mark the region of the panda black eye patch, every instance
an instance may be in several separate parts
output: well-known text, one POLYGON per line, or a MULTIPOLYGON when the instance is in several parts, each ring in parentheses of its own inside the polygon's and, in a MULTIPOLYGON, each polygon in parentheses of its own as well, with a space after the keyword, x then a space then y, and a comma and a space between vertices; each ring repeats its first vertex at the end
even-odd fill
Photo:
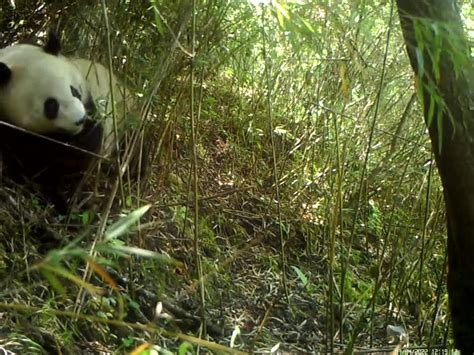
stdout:
POLYGON ((45 100, 44 105, 44 113, 47 118, 52 120, 56 118, 58 114, 59 108, 59 104, 57 100, 53 98, 49 98, 45 100))
POLYGON ((81 100, 81 95, 80 93, 75 87, 71 86, 70 87, 72 95, 80 100, 81 100))

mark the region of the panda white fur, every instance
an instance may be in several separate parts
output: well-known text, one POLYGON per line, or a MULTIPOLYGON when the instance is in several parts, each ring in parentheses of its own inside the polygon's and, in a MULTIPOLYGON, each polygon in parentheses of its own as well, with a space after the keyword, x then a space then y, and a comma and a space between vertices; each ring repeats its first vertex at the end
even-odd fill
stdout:
POLYGON ((120 136, 123 131, 124 117, 129 108, 129 93, 118 81, 115 75, 100 63, 81 58, 71 58, 70 61, 81 73, 86 78, 88 91, 93 99, 99 118, 104 130, 104 139, 102 149, 102 154, 108 157, 115 151, 117 140, 120 141, 120 136), (114 126, 118 128, 116 133, 114 130, 114 126), (115 137, 118 132, 119 137, 115 137))
MULTIPOLYGON (((115 75, 107 68, 100 63, 81 58, 70 58, 70 62, 74 64, 86 79, 88 84, 87 89, 94 101, 96 110, 96 114, 103 129, 103 140, 101 154, 109 158, 117 154, 121 155, 125 153, 130 154, 129 149, 125 143, 126 123, 125 116, 132 111, 134 102, 128 89, 119 83, 115 75)), ((133 147, 132 158, 129 164, 129 176, 133 178, 144 177, 147 169, 147 154, 148 150, 146 146, 140 148, 138 145, 133 147)), ((133 121, 129 115, 127 119, 128 124, 133 121)), ((116 171, 116 167, 112 167, 112 171, 116 171)))
MULTIPOLYGON (((110 76, 108 70, 97 64, 93 66, 87 80, 84 73, 85 65, 92 66, 90 61, 78 59, 73 60, 60 55, 60 42, 56 36, 51 34, 43 47, 26 44, 17 44, 0 50, 0 120, 24 129, 24 131, 0 124, 0 149, 3 164, 9 176, 16 180, 26 179, 39 184, 59 211, 64 212, 67 208, 65 193, 68 187, 74 188, 78 178, 85 172, 95 159, 94 155, 86 152, 100 154, 104 152, 109 154, 115 144, 114 135, 110 135, 111 123, 96 122, 91 118, 97 111, 97 103, 103 94, 108 101, 110 96, 110 76), (50 139, 28 133, 30 132, 40 134, 50 139), (68 145, 59 144, 51 140, 59 141, 68 145), (105 135, 108 140, 104 143, 105 135)), ((113 76, 114 89, 117 82, 113 76)))

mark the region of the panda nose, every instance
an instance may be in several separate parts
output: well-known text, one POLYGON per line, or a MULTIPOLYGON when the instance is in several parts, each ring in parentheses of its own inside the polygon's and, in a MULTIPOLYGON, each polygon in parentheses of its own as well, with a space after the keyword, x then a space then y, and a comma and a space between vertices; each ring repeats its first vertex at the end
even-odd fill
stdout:
POLYGON ((84 117, 77 121, 76 121, 75 125, 76 123, 76 126, 81 126, 86 120, 86 116, 84 116, 84 117))

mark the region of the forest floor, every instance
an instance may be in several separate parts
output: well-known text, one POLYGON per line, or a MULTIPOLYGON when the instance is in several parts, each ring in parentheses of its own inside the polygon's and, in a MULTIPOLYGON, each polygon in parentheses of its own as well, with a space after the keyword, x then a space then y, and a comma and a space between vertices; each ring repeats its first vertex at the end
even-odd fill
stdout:
MULTIPOLYGON (((73 353, 80 351, 105 352, 129 351, 144 343, 157 344, 163 349, 175 350, 186 343, 172 334, 187 334, 196 337, 203 333, 201 303, 204 299, 207 339, 222 345, 249 352, 310 353, 326 352, 329 344, 326 336, 330 322, 328 308, 328 261, 326 257, 323 226, 307 221, 307 217, 283 209, 280 217, 268 194, 247 186, 222 186, 223 171, 216 165, 205 169, 213 174, 202 175, 206 194, 199 201, 199 261, 203 276, 202 283, 198 281, 194 244, 193 209, 181 200, 187 187, 175 173, 169 173, 164 186, 158 191, 160 177, 152 175, 148 190, 143 190, 144 202, 157 201, 142 219, 141 223, 119 236, 113 245, 101 244, 99 234, 104 222, 101 214, 75 213, 68 220, 56 214, 52 207, 44 208, 44 200, 23 188, 6 184, 0 188, 0 278, 1 282, 0 345, 4 350, 19 351, 73 353), (165 262, 154 255, 149 258, 145 251, 157 253, 164 259, 171 257, 176 263, 165 262), (152 325, 148 331, 132 328, 135 323, 152 325), (134 249, 115 251, 116 244, 134 249), (91 274, 86 273, 86 261, 90 262, 91 274), (82 315, 77 320, 71 311, 82 315), (169 333, 163 333, 158 329, 166 329, 169 333)), ((105 224, 109 228, 134 208, 114 206, 105 224)), ((388 345, 382 321, 373 331, 374 347, 388 345)), ((356 320, 348 318, 343 321, 343 331, 349 331, 356 320)), ((338 312, 335 308, 334 327, 339 328, 338 312)), ((104 199, 105 194, 91 198, 97 202, 104 199)), ((369 342, 368 334, 359 334, 369 342)), ((357 307, 349 300, 347 307, 357 307)))

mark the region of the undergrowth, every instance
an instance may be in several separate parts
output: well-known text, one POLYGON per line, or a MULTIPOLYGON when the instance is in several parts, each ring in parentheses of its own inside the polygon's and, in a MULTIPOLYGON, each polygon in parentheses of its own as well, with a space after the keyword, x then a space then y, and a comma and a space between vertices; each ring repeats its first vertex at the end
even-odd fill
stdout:
POLYGON ((329 6, 322 2, 265 7, 242 2, 213 2, 196 6, 194 21, 192 2, 124 2, 70 2, 67 6, 39 1, 3 9, 1 42, 6 45, 33 35, 40 37, 51 26, 62 33, 67 53, 112 63, 115 72, 136 98, 131 144, 147 148, 148 173, 138 181, 110 176, 86 184, 69 216, 59 216, 37 193, 4 179, 0 191, 0 348, 21 353, 145 352, 154 349, 163 352, 196 352, 198 348, 219 352, 314 352, 341 351, 352 344, 357 350, 388 346, 387 325, 403 325, 413 344, 446 345, 448 326, 444 283, 446 267, 442 190, 432 168, 430 148, 419 110, 412 96, 411 71, 401 52, 403 43, 394 23, 387 53, 381 51, 387 39, 389 6, 344 2, 329 6), (380 86, 383 58, 387 59, 385 82, 380 86))

